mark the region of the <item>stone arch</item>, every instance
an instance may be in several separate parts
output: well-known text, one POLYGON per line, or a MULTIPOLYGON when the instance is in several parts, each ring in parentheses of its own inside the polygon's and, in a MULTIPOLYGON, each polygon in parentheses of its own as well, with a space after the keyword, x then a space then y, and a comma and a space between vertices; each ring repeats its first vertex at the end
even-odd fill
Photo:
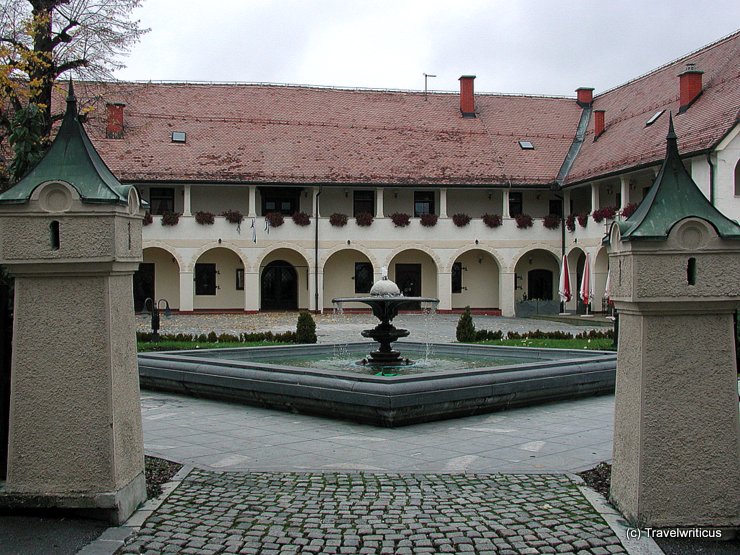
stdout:
POLYGON ((304 253, 285 243, 266 250, 260 258, 256 271, 259 275, 260 299, 260 309, 293 309, 286 307, 290 306, 299 309, 308 309, 310 301, 309 289, 311 282, 313 267, 304 253), (284 283, 277 284, 280 277, 285 277, 289 281, 295 280, 295 292, 292 284, 284 283), (295 293, 295 303, 292 300, 295 293), (286 296, 290 296, 290 302, 288 300, 286 296))
POLYGON ((187 265, 184 260, 180 252, 169 244, 161 241, 145 241, 142 247, 144 251, 145 250, 151 248, 157 248, 168 252, 175 259, 178 266, 179 271, 187 271, 187 265))
POLYGON ((242 265, 246 270, 249 266, 248 261, 244 256, 242 251, 229 245, 224 244, 220 244, 216 241, 214 241, 203 245, 194 252, 183 271, 194 271, 194 267, 198 260, 205 253, 214 249, 225 249, 235 254, 241 262, 242 265))
MULTIPOLYGON (((332 310, 333 306, 331 302, 331 298, 357 296, 369 293, 374 277, 379 268, 368 253, 358 248, 348 246, 335 249, 333 253, 327 257, 322 266, 323 282, 323 299, 324 309, 332 310), (365 277, 365 287, 358 287, 359 283, 358 278, 365 277), (356 264, 365 262, 369 267, 369 275, 367 266, 360 268, 356 268, 356 264), (359 269, 360 276, 356 275, 359 269)), ((365 304, 347 303, 344 308, 367 308, 365 304)))
POLYGON ((477 309, 499 309, 500 305, 501 264, 496 255, 489 249, 480 247, 466 247, 457 251, 449 266, 451 277, 451 309, 461 309, 467 306, 477 309))
POLYGON ((514 272, 516 267, 522 258, 528 253, 535 250, 539 250, 546 251, 552 255, 557 260, 559 265, 561 259, 560 250, 553 248, 550 244, 540 243, 532 243, 527 246, 520 249, 517 253, 512 256, 510 266, 505 271, 514 272))
POLYGON ((138 269, 134 274, 133 281, 134 309, 138 312, 144 310, 144 300, 149 297, 155 300, 166 299, 172 309, 178 309, 180 297, 180 270, 181 266, 175 252, 171 248, 167 248, 157 245, 148 245, 143 248, 142 259, 138 269))
POLYGON ((433 261, 437 269, 442 268, 444 265, 436 252, 425 244, 417 243, 416 243, 398 247, 391 251, 386 257, 382 265, 389 267, 391 261, 400 253, 404 251, 413 250, 421 251, 429 256, 433 261))
POLYGON ((193 309, 208 309, 241 310, 244 306, 245 291, 244 280, 245 264, 239 252, 227 246, 215 244, 205 249, 201 248, 193 263, 194 292, 193 309))
POLYGON ((593 266, 592 273, 594 281, 594 301, 591 308, 595 311, 601 310, 606 308, 601 300, 604 296, 609 265, 609 261, 607 249, 604 245, 597 250, 596 254, 593 258, 593 266))
POLYGON ((395 249, 393 256, 388 258, 388 270, 390 279, 396 282, 402 293, 408 296, 423 296, 436 298, 438 294, 438 268, 440 267, 439 258, 426 248, 421 249, 411 245, 406 248, 395 249))
POLYGON ((483 251, 491 256, 498 266, 499 271, 503 270, 506 266, 502 258, 499 250, 486 246, 477 245, 473 246, 465 246, 454 251, 445 264, 441 266, 441 272, 451 272, 452 266, 459 257, 465 253, 475 250, 483 251))
POLYGON ((518 257, 514 265, 515 283, 515 298, 517 302, 527 299, 558 300, 558 282, 560 267, 559 257, 549 248, 529 248, 518 257))
POLYGON ((280 243, 274 244, 262 251, 261 255, 256 259, 252 268, 253 271, 260 271, 265 264, 265 260, 269 264, 269 258, 274 252, 282 250, 289 251, 302 258, 302 266, 304 263, 308 267, 310 271, 313 271, 314 267, 312 252, 310 256, 303 251, 295 247, 295 243, 285 242, 280 243))
POLYGON ((369 260, 376 272, 379 272, 380 267, 380 263, 377 258, 377 257, 373 251, 363 246, 349 245, 345 246, 341 245, 324 252, 320 257, 320 271, 323 273, 326 263, 329 259, 337 253, 346 250, 353 250, 362 253, 369 260))

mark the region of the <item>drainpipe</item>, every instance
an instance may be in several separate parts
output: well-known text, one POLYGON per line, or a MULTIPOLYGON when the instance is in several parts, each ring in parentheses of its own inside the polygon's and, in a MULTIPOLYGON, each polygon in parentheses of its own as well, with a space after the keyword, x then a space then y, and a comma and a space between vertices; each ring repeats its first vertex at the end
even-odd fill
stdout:
POLYGON ((707 162, 709 166, 710 171, 709 172, 709 199, 710 203, 714 206, 715 202, 714 197, 714 172, 715 168, 711 160, 711 153, 707 153, 707 162))
MULTIPOLYGON (((565 222, 565 213, 564 196, 555 193, 555 197, 561 200, 561 262, 561 272, 562 270, 562 258, 565 254, 566 248, 565 241, 566 243, 565 222)), ((560 304, 560 312, 563 313, 565 312, 565 302, 561 301, 560 304)))
POLYGON ((315 313, 320 313, 321 311, 319 307, 319 257, 318 253, 319 247, 319 218, 320 210, 319 208, 320 202, 319 198, 322 192, 322 187, 319 187, 319 191, 316 195, 316 201, 314 221, 315 227, 315 240, 314 249, 315 271, 315 290, 314 299, 315 313))

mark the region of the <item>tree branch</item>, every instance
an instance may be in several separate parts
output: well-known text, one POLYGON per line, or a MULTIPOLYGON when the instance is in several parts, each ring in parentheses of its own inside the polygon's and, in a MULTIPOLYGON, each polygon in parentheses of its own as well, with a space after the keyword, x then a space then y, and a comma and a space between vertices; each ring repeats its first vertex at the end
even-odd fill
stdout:
POLYGON ((59 65, 55 67, 54 71, 55 75, 55 78, 58 77, 65 72, 82 67, 87 67, 91 62, 87 59, 80 59, 70 60, 59 65))
POLYGON ((79 26, 79 22, 74 20, 70 20, 68 24, 55 35, 51 40, 52 48, 55 47, 61 43, 68 43, 72 41, 72 37, 67 33, 72 29, 79 26))

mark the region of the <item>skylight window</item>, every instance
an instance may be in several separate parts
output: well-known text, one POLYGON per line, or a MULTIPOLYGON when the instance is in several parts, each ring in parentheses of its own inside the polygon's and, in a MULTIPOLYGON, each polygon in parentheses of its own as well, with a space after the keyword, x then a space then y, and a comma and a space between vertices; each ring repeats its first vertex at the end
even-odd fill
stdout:
POLYGON ((661 110, 657 112, 649 119, 648 119, 645 125, 649 126, 656 122, 659 118, 665 111, 666 110, 661 110))
POLYGON ((518 143, 521 149, 524 150, 534 150, 535 147, 531 141, 520 140, 518 143))
POLYGON ((181 131, 174 131, 171 135, 171 141, 174 143, 185 143, 186 141, 186 133, 181 131))

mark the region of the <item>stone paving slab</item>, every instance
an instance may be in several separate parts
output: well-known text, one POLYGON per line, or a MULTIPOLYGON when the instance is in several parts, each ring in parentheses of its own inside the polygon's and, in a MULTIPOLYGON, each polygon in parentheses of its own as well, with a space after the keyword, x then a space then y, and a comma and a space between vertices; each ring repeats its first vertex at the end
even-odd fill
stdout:
POLYGON ((261 554, 305 553, 324 554, 394 554, 449 553, 500 554, 577 553, 581 555, 603 555, 627 553, 613 531, 587 501, 575 483, 565 475, 506 475, 359 473, 228 473, 194 469, 119 553, 176 553, 210 555, 224 553, 261 554))

